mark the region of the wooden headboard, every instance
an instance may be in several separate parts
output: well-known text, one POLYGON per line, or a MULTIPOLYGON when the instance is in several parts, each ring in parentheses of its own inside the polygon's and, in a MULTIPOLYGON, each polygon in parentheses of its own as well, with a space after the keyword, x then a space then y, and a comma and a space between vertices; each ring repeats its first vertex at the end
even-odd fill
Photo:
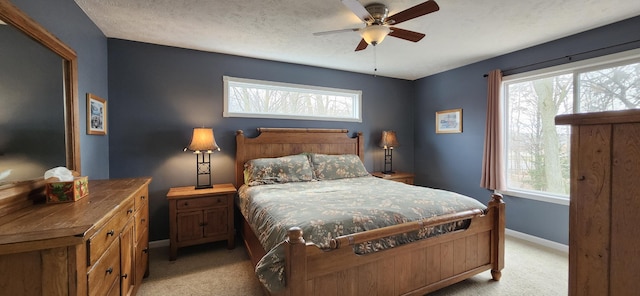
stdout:
POLYGON ((329 154, 357 154, 364 163, 364 140, 361 132, 357 133, 356 137, 352 138, 348 136, 348 130, 344 129, 320 129, 298 128, 257 128, 260 134, 254 138, 246 138, 242 130, 236 131, 236 158, 235 162, 236 178, 236 186, 239 188, 244 182, 244 164, 249 160, 259 158, 274 157, 278 157, 306 152, 329 154))

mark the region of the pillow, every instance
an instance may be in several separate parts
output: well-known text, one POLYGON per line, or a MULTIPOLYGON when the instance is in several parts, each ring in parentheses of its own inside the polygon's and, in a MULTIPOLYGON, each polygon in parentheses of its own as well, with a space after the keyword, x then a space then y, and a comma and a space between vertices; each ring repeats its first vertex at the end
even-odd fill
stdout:
POLYGON ((310 157, 316 179, 321 180, 328 180, 368 176, 369 174, 358 156, 354 154, 332 155, 320 154, 312 153, 310 157))
POLYGON ((292 182, 310 181, 313 180, 313 172, 307 156, 305 155, 293 155, 276 158, 264 158, 249 160, 244 166, 245 184, 252 186, 266 184, 272 184, 292 182))

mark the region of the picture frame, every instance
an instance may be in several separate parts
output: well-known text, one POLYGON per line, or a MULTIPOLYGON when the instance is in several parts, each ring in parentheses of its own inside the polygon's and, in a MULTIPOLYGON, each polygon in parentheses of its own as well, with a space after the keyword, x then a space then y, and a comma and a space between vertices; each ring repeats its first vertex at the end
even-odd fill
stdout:
POLYGON ((437 134, 442 133, 462 133, 462 123, 463 125, 462 109, 452 109, 448 110, 438 111, 437 110, 435 118, 435 131, 437 134))
POLYGON ((92 135, 107 135, 107 102, 106 100, 95 95, 87 92, 87 134, 92 135))

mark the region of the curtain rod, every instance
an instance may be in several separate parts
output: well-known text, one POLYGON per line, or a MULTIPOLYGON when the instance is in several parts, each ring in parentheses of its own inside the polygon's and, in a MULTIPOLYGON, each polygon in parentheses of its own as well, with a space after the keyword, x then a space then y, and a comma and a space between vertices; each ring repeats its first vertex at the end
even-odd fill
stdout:
MULTIPOLYGON (((508 72, 537 65, 552 62, 566 59, 570 62, 573 58, 577 56, 594 52, 608 49, 612 48, 626 45, 638 42, 640 42, 640 38, 639 40, 636 40, 618 44, 600 48, 582 52, 557 58, 547 60, 539 62, 529 64, 509 69, 502 71, 504 74, 504 72, 508 72)), ((484 74, 483 77, 488 77, 488 74, 484 74)))

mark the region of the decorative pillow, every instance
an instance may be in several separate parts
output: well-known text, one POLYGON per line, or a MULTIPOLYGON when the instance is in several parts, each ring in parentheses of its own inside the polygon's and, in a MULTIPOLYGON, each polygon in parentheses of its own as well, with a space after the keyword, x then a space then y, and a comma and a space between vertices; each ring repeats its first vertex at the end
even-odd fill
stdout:
POLYGON ((360 177, 369 175, 369 174, 358 156, 354 154, 335 155, 317 154, 314 153, 310 155, 311 161, 315 175, 315 178, 319 180, 328 180, 346 178, 360 177))
POLYGON ((271 184, 293 182, 309 181, 313 180, 313 172, 307 156, 305 155, 293 155, 276 158, 264 158, 249 160, 244 166, 245 184, 252 186, 266 184, 271 184))

